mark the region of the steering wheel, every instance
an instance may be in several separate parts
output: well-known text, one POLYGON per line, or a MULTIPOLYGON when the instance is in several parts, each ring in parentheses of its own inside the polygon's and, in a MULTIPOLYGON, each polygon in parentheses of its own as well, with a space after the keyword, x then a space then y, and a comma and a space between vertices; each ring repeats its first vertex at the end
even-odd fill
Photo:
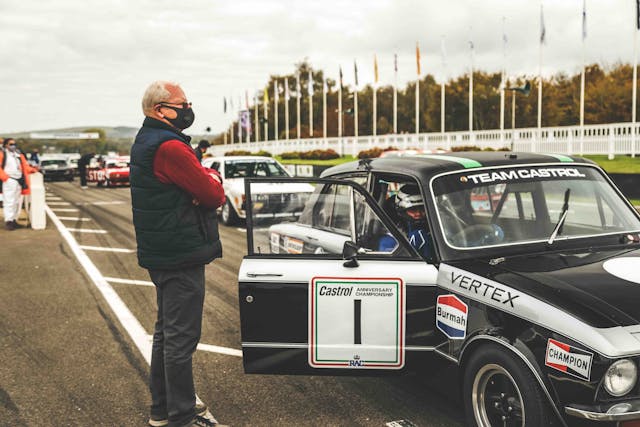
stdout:
POLYGON ((466 227, 452 237, 452 243, 457 246, 464 247, 473 247, 489 245, 499 243, 504 240, 504 232, 502 228, 496 224, 480 224, 466 227))

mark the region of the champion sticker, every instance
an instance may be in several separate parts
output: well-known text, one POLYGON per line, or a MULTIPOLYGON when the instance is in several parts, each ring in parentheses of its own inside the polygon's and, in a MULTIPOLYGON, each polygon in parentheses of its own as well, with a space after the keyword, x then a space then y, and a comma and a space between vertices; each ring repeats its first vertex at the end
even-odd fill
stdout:
POLYGON ((284 237, 284 246, 286 251, 291 254, 302 254, 303 252, 304 242, 300 240, 288 237, 284 237))
POLYGON ((546 352, 545 361, 545 365, 552 368, 584 380, 589 381, 590 377, 593 355, 592 353, 576 348, 564 343, 549 338, 546 352))
POLYGON ((450 294, 446 295, 441 295, 437 297, 436 314, 436 327, 440 330, 448 337, 452 339, 464 339, 466 335, 466 331, 468 310, 468 306, 455 295, 450 294))

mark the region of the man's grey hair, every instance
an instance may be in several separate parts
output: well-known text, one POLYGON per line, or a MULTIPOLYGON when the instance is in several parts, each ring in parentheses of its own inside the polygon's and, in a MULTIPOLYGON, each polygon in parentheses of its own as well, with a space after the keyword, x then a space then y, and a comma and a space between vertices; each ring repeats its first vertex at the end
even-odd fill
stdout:
POLYGON ((174 82, 168 81, 163 81, 159 80, 154 82, 149 85, 144 94, 142 100, 142 109, 144 113, 151 112, 154 106, 161 102, 165 102, 169 99, 171 95, 166 86, 172 86, 179 87, 179 84, 174 82))

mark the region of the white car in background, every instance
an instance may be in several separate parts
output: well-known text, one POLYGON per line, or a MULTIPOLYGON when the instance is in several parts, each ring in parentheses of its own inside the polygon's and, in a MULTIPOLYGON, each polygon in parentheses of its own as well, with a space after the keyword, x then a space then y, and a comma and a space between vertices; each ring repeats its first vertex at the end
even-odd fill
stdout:
MULTIPOLYGON (((222 222, 226 225, 232 225, 246 218, 246 200, 244 179, 260 177, 271 178, 286 178, 291 177, 282 165, 270 157, 248 156, 227 156, 223 157, 210 157, 202 160, 202 166, 217 170, 223 178, 223 186, 226 197, 226 203, 221 207, 220 214, 222 222)), ((302 213, 305 203, 315 188, 310 184, 293 182, 285 185, 277 185, 272 183, 252 184, 253 206, 257 216, 265 219, 285 216, 298 216, 302 213)))

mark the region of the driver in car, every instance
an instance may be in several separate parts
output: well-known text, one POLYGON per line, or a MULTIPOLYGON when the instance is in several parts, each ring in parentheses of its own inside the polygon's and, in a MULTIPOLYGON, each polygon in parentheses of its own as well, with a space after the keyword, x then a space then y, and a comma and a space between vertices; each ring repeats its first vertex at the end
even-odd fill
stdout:
MULTIPOLYGON (((400 221, 397 225, 407 236, 410 243, 423 258, 429 260, 433 254, 431 240, 427 227, 425 206, 418 185, 410 183, 402 186, 397 193, 395 201, 395 208, 400 221)), ((396 239, 391 234, 385 234, 380 238, 378 246, 378 251, 385 252, 390 252, 394 250, 397 245, 396 239)))

